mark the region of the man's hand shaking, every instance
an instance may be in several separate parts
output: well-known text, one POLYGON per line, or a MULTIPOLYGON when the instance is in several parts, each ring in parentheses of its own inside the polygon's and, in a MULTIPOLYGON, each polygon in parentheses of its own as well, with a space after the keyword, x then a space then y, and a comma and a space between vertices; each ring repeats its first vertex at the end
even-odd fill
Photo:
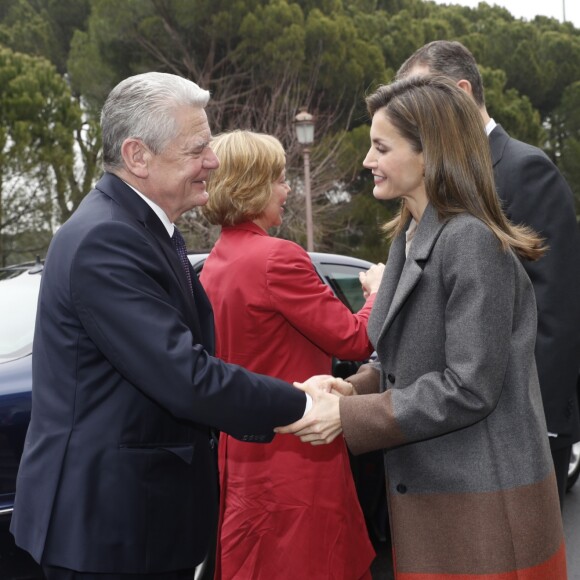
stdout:
POLYGON ((356 394, 352 385, 344 380, 327 375, 316 375, 301 383, 295 382, 294 385, 309 394, 312 398, 313 404, 311 409, 303 418, 288 426, 275 428, 275 432, 282 434, 293 434, 300 437, 301 441, 310 443, 314 445, 330 444, 342 431, 339 407, 339 397, 356 394))

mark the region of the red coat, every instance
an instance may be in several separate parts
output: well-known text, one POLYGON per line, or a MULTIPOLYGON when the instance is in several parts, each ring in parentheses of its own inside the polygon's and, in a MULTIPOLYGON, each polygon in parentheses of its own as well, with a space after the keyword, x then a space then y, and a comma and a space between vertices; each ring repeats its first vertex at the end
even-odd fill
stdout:
MULTIPOLYGON (((216 572, 216 579, 231 580, 335 579, 357 580, 367 573, 374 555, 351 476, 347 451, 342 436, 329 445, 313 447, 290 435, 278 435, 270 445, 243 443, 222 433, 219 446, 221 501, 216 572)), ((257 372, 290 381, 304 380, 315 374, 331 374, 331 355, 347 359, 362 359, 372 351, 366 332, 366 324, 374 298, 370 297, 359 313, 353 315, 319 278, 307 253, 296 244, 270 236, 252 222, 225 228, 204 265, 201 279, 214 309, 217 339, 217 356, 257 372)))

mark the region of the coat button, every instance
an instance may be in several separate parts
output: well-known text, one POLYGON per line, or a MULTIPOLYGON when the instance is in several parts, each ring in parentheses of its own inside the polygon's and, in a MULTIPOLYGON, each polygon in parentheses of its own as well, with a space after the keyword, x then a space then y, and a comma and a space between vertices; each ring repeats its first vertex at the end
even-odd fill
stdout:
POLYGON ((388 381, 393 384, 395 383, 395 381, 396 377, 392 374, 389 373, 387 376, 388 381))
POLYGON ((398 484, 396 487, 396 489, 399 493, 404 494, 407 492, 407 487, 403 484, 398 484))

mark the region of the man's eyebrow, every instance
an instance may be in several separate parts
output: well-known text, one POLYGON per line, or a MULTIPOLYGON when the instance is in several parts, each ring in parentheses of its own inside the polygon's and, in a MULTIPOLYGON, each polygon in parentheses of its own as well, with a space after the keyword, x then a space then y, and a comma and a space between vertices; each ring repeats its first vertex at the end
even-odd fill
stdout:
POLYGON ((209 146, 210 142, 211 142, 212 138, 208 139, 200 140, 193 143, 192 143, 190 148, 193 152, 194 151, 202 150, 209 146))

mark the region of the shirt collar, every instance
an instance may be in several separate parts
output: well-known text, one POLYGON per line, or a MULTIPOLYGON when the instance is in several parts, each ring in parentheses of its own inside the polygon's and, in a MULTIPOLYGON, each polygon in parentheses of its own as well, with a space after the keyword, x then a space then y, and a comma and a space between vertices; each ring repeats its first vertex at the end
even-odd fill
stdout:
POLYGON ((159 218, 167 231, 169 236, 172 237, 174 232, 175 226, 169 219, 166 213, 156 204, 150 199, 144 195, 129 183, 125 182, 128 186, 136 192, 151 208, 159 218))
POLYGON ((486 128, 485 126, 487 136, 489 136, 492 131, 497 125, 497 124, 493 118, 490 118, 490 119, 486 125, 486 128))

